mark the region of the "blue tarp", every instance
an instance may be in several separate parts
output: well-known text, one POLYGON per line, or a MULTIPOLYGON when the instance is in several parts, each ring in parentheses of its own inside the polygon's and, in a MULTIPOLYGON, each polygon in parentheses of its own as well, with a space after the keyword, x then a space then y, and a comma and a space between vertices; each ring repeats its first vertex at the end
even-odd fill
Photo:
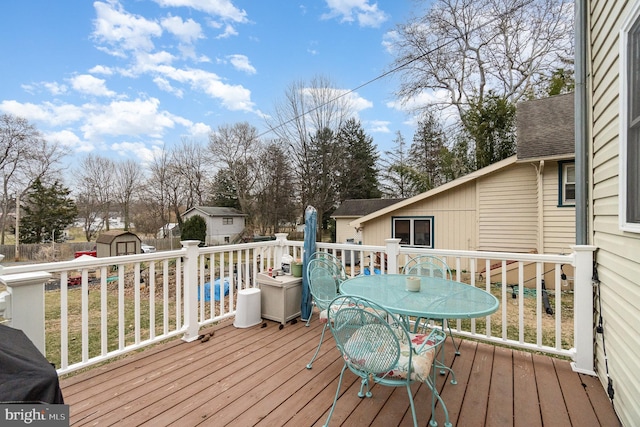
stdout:
POLYGON ((303 257, 302 284, 303 282, 301 301, 301 320, 306 322, 310 317, 312 312, 311 295, 307 275, 307 269, 310 257, 316 250, 317 211, 314 207, 308 206, 305 211, 304 241, 303 246, 303 257))
MULTIPOLYGON (((219 278, 214 281, 214 297, 215 301, 220 301, 220 280, 219 278)), ((204 285, 204 301, 208 303, 211 299, 210 282, 206 282, 204 285)), ((230 280, 227 276, 224 280, 224 296, 227 296, 229 293, 229 282, 230 280)), ((198 302, 201 299, 200 286, 198 286, 198 302)))

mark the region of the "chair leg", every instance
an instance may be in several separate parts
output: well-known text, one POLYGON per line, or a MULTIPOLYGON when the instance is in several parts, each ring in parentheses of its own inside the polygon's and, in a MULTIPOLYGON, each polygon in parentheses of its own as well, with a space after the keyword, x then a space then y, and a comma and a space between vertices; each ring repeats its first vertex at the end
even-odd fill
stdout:
POLYGON ((361 398, 367 397, 370 398, 372 397, 372 394, 370 390, 370 385, 368 379, 363 378, 361 381, 361 385, 360 390, 357 395, 361 398), (365 394, 364 390, 364 389, 366 385, 367 390, 365 394))
POLYGON ((313 362, 316 358, 318 354, 324 338, 325 332, 328 326, 328 323, 325 323, 322 331, 320 341, 316 350, 313 356, 310 361, 306 366, 307 369, 312 369, 312 364, 313 362))
POLYGON ((410 383, 407 383, 406 387, 410 403, 410 406, 412 414, 414 427, 418 427, 417 419, 416 415, 415 406, 410 386, 410 383))
POLYGON ((323 427, 328 427, 330 419, 331 419, 333 413, 338 399, 342 381, 344 373, 347 367, 346 363, 342 369, 339 379, 338 385, 332 406, 327 419, 323 427))

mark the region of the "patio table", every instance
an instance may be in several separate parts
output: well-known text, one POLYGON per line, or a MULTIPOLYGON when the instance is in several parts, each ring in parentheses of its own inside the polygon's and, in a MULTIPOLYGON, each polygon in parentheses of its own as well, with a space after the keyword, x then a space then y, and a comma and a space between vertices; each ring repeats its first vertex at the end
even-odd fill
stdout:
POLYGON ((377 275, 361 275, 344 281, 340 286, 340 293, 359 296, 369 299, 400 315, 434 319, 466 319, 482 317, 494 313, 499 308, 499 302, 496 297, 482 289, 464 283, 437 277, 419 276, 421 283, 420 290, 416 292, 406 290, 406 274, 379 274, 377 275))
MULTIPOLYGON (((406 280, 410 275, 398 274, 377 274, 375 275, 362 275, 346 280, 340 286, 341 294, 353 295, 366 298, 386 308, 390 311, 406 318, 411 317, 427 319, 468 319, 486 316, 496 312, 499 307, 499 300, 489 292, 464 283, 438 277, 422 276, 410 276, 420 279, 420 291, 407 290, 406 280)), ((455 374, 451 368, 444 365, 444 352, 440 363, 440 367, 449 370, 453 376, 451 383, 456 384, 455 374)), ((446 373, 441 369, 441 374, 446 373)))

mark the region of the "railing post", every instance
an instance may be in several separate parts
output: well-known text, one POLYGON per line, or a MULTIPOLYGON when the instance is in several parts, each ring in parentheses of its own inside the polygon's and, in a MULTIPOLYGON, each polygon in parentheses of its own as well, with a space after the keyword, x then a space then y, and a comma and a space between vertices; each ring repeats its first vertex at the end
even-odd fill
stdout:
POLYGON ((401 239, 397 238, 388 238, 390 239, 385 239, 387 260, 387 272, 390 274, 396 274, 398 271, 398 259, 401 239))
POLYGON ((593 254, 596 249, 596 246, 584 245, 576 245, 571 247, 575 254, 574 277, 574 332, 575 360, 571 364, 573 370, 579 372, 591 375, 596 375, 594 371, 594 350, 593 285, 592 277, 593 273, 593 254))
POLYGON ((30 273, 22 273, 4 276, 0 276, 0 282, 6 286, 9 295, 8 302, 8 306, 4 316, 9 319, 9 325, 14 328, 22 330, 44 356, 45 354, 45 321, 44 284, 51 278, 51 274, 46 272, 32 272, 30 273))
POLYGON ((181 241, 182 246, 187 250, 184 259, 184 311, 185 333, 182 339, 188 342, 196 340, 199 332, 198 315, 198 303, 197 299, 198 293, 198 257, 199 253, 198 246, 201 241, 195 240, 188 240, 186 241, 181 241))
POLYGON ((276 240, 276 244, 274 252, 274 269, 279 269, 281 268, 283 253, 284 255, 284 247, 286 243, 286 238, 289 233, 275 233, 276 240))

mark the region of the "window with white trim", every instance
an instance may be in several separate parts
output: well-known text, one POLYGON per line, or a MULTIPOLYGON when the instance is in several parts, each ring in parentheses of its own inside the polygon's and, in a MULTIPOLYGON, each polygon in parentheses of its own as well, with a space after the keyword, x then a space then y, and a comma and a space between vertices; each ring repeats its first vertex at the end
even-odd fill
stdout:
POLYGON ((223 225, 233 225, 233 217, 223 217, 222 222, 223 225))
POLYGON ((636 232, 640 232, 640 91, 640 3, 638 3, 623 25, 621 31, 620 76, 621 80, 620 107, 620 194, 620 225, 623 230, 636 232))
POLYGON ((576 186, 575 177, 575 162, 559 162, 559 197, 558 206, 575 206, 575 190, 576 186))
POLYGON ((400 245, 427 247, 432 248, 433 246, 433 217, 394 217, 392 220, 392 237, 401 239, 400 245))

